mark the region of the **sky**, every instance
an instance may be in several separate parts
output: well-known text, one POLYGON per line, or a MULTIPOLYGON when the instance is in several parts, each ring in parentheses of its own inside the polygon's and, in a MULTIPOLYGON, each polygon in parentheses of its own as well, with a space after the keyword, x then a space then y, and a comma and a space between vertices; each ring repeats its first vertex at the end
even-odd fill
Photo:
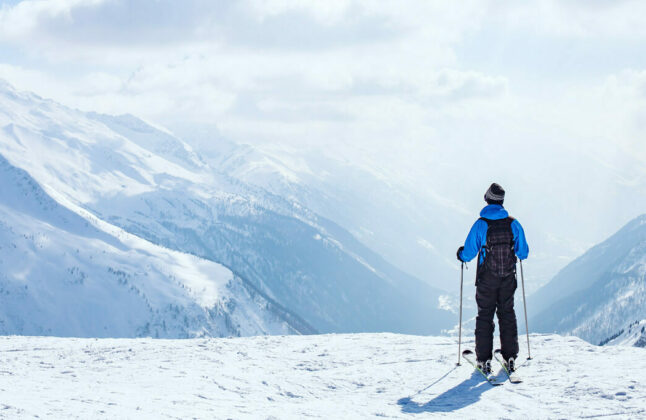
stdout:
MULTIPOLYGON (((646 30, 640 18, 646 11, 643 2, 618 1, 462 2, 459 7, 449 1, 345 1, 311 2, 281 0, 243 1, 176 1, 74 0, 38 1, 0 2, 0 76, 21 88, 29 89, 76 107, 113 113, 130 112, 155 121, 186 121, 220 125, 222 130, 233 136, 262 132, 274 125, 284 135, 320 125, 326 127, 350 121, 372 126, 383 115, 411 136, 431 119, 479 115, 484 108, 514 116, 515 107, 549 103, 559 105, 570 96, 605 95, 628 101, 620 111, 627 117, 644 95, 646 55, 641 52, 646 30)), ((573 109, 564 118, 580 118, 573 109)))
MULTIPOLYGON (((349 123, 378 137, 390 137, 389 129, 416 142, 432 134, 436 126, 466 118, 477 124, 482 115, 494 117, 550 119, 554 123, 577 125, 583 117, 586 127, 576 127, 583 134, 643 128, 646 122, 642 111, 646 82, 646 56, 641 50, 646 37, 646 27, 640 19, 646 8, 642 2, 619 1, 463 2, 458 7, 451 1, 346 1, 308 2, 283 0, 255 1, 176 1, 74 0, 38 1, 0 2, 0 76, 17 87, 31 90, 77 108, 115 114, 129 112, 158 123, 186 122, 215 125, 229 137, 292 137, 303 143, 305 131, 333 131, 349 123), (603 114, 603 129, 590 121, 603 114)), ((628 147, 635 141, 623 136, 618 141, 628 147)))
POLYGON ((337 154, 364 168, 375 168, 393 183, 420 197, 443 197, 465 212, 478 211, 486 188, 494 179, 510 190, 512 202, 536 233, 550 223, 568 242, 563 259, 571 258, 609 235, 646 209, 646 53, 645 3, 638 1, 581 0, 551 1, 335 1, 256 0, 226 1, 25 0, 0 2, 0 77, 20 89, 28 90, 78 109, 116 114, 130 113, 180 132, 186 126, 202 127, 216 138, 263 145, 283 145, 312 153, 337 154))

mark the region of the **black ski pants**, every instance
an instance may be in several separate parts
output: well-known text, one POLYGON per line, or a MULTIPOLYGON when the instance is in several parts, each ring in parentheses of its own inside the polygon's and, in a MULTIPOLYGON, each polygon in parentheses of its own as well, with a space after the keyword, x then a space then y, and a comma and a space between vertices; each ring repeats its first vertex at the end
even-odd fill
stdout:
POLYGON ((511 357, 516 358, 519 350, 518 340, 517 323, 514 307, 514 294, 517 287, 516 273, 503 277, 495 276, 484 270, 478 274, 476 288, 476 301, 478 309, 478 314, 476 318, 475 338, 476 342, 476 355, 479 362, 492 359, 494 325, 494 313, 497 312, 499 325, 502 356, 506 360, 511 357))

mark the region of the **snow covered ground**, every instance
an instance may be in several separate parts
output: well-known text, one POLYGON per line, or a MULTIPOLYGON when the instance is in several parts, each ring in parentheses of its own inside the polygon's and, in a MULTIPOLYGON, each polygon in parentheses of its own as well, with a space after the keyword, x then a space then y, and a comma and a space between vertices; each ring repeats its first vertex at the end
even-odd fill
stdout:
POLYGON ((519 374, 526 380, 522 384, 493 387, 484 381, 466 364, 456 368, 456 341, 447 337, 428 337, 388 334, 350 334, 346 335, 269 336, 223 339, 162 340, 158 339, 86 339, 9 336, 0 338, 0 417, 101 418, 352 418, 378 417, 414 419, 435 417, 470 418, 646 418, 646 349, 619 346, 597 347, 577 338, 552 335, 532 335, 534 360, 525 362, 523 353, 519 374))

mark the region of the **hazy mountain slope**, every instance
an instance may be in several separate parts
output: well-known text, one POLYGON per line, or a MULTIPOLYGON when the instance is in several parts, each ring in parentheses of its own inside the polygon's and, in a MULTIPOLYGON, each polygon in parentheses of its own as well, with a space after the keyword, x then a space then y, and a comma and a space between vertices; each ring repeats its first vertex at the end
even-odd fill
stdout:
POLYGON ((329 155, 314 155, 291 149, 285 146, 261 147, 245 144, 237 145, 214 139, 215 144, 204 144, 199 150, 211 165, 248 184, 257 185, 289 200, 294 201, 339 224, 366 245, 399 267, 439 288, 452 291, 453 281, 457 275, 455 261, 449 258, 450 253, 443 250, 456 248, 462 238, 454 238, 446 235, 446 225, 460 225, 464 210, 456 211, 452 204, 440 200, 424 200, 418 196, 414 197, 389 182, 386 175, 379 172, 378 168, 367 169, 329 155))
POLYGON ((323 332, 374 331, 438 332, 455 322, 455 315, 437 308, 440 295, 427 285, 393 268, 350 237, 336 236, 291 218, 260 208, 247 208, 248 203, 231 203, 204 208, 198 203, 185 202, 182 198, 170 193, 155 193, 136 197, 124 203, 112 200, 113 205, 137 209, 126 217, 106 217, 111 221, 138 235, 172 248, 181 249, 235 267, 236 272, 248 279, 273 298, 294 311, 323 332))
POLYGON ((75 111, 31 94, 18 93, 6 85, 0 92, 0 151, 14 165, 25 169, 48 191, 88 210, 100 218, 153 242, 179 251, 192 253, 224 264, 252 286, 321 331, 400 331, 421 333, 438 332, 454 323, 454 315, 439 307, 440 292, 396 269, 361 245, 346 231, 297 204, 292 203, 256 187, 249 186, 202 164, 201 159, 178 139, 131 117, 109 117, 75 111))
MULTIPOLYGON (((64 207, 49 197, 27 173, 13 166, 0 155, 0 334, 15 334, 97 337, 129 337, 144 336, 180 338, 199 336, 217 336, 295 333, 301 327, 297 322, 292 326, 280 307, 267 300, 221 265, 153 245, 97 220, 89 215, 82 216, 64 207)), ((310 332, 305 327, 300 332, 310 332)))
POLYGON ((636 319, 646 318, 646 214, 632 221, 607 240, 591 249, 566 267, 549 283, 532 296, 529 303, 532 310, 530 327, 533 331, 571 333, 596 344, 614 334, 636 319))
POLYGON ((268 142, 263 136, 222 138, 211 125, 196 129, 179 125, 176 129, 209 162, 235 177, 296 201, 340 225, 366 245, 403 270, 439 288, 451 291, 459 268, 454 257, 455 251, 464 240, 484 203, 482 196, 491 182, 500 182, 507 190, 506 208, 524 225, 530 247, 531 266, 527 273, 527 293, 531 294, 554 277, 565 265, 616 230, 618 221, 622 225, 638 215, 638 209, 646 207, 646 166, 638 157, 619 148, 610 149, 591 139, 585 148, 575 147, 570 143, 531 133, 526 140, 493 140, 499 136, 484 126, 482 134, 464 130, 458 120, 440 135, 425 142, 413 142, 395 129, 388 141, 373 141, 367 136, 362 139, 361 128, 352 127, 352 136, 315 142, 308 136, 298 137, 285 133, 283 138, 268 142), (503 164, 495 164, 501 157, 500 150, 506 150, 503 164), (600 195, 594 185, 605 191, 600 195))

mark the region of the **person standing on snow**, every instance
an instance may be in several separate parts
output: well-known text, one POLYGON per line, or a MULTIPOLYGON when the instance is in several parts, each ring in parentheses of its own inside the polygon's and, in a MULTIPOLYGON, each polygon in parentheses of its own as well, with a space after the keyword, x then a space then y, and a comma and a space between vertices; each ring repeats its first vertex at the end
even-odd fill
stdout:
POLYGON ((514 309, 514 294, 517 287, 516 270, 516 258, 523 260, 528 257, 529 249, 521 223, 509 216, 503 206, 505 191, 499 184, 493 183, 486 192, 484 198, 488 205, 484 207, 480 213, 480 217, 472 226, 464 245, 457 250, 457 259, 462 262, 468 262, 478 255, 476 278, 476 301, 478 309, 475 332, 477 365, 486 374, 491 373, 491 363, 493 346, 494 316, 496 309, 500 330, 501 353, 510 372, 515 371, 515 360, 519 350, 516 315, 514 309))

